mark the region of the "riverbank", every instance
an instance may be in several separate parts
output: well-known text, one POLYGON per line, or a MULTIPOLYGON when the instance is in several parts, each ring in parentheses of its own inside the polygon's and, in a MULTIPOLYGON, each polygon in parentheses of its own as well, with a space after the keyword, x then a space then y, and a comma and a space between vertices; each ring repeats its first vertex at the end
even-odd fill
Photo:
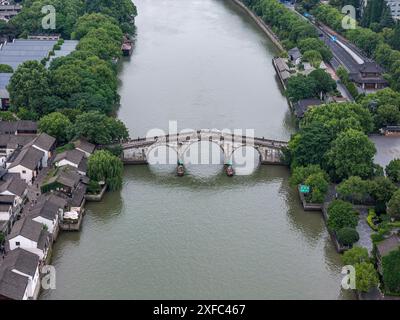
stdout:
POLYGON ((270 26, 269 26, 249 8, 239 0, 232 0, 235 4, 242 8, 256 23, 260 28, 270 39, 281 52, 286 51, 276 34, 271 30, 270 26))
MULTIPOLYGON (((352 295, 340 289, 341 273, 340 258, 330 241, 321 216, 304 214, 296 193, 288 184, 289 173, 286 167, 264 166, 249 176, 226 177, 219 168, 201 166, 188 168, 188 177, 178 178, 164 167, 152 166, 126 166, 122 191, 106 193, 103 202, 86 203, 87 212, 81 233, 63 234, 55 246, 53 264, 58 271, 57 290, 44 292, 43 299, 236 299, 353 299, 352 295)), ((177 116, 178 128, 253 128, 256 135, 278 140, 288 140, 296 128, 271 62, 278 50, 246 13, 229 1, 202 0, 168 1, 141 0, 136 2, 140 13, 136 21, 138 30, 132 59, 124 59, 120 77, 121 106, 119 116, 131 130, 131 137, 144 136, 150 128, 168 129, 168 120, 177 116)))

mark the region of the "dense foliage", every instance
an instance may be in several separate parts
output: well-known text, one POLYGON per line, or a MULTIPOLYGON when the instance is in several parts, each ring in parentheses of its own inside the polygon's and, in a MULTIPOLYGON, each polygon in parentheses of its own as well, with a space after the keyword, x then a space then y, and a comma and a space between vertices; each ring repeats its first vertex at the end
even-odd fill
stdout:
POLYGON ((47 115, 41 118, 38 124, 38 127, 40 131, 45 133, 56 138, 58 143, 64 143, 68 141, 68 133, 71 126, 71 122, 68 117, 59 112, 55 112, 47 115))
POLYGON ((336 235, 337 235, 338 242, 342 245, 347 246, 351 246, 359 240, 359 235, 355 228, 348 227, 343 227, 342 229, 338 230, 336 235))
POLYGON ((397 190, 393 195, 388 204, 388 212, 390 216, 398 220, 400 220, 400 190, 397 190))
POLYGON ((359 291, 364 292, 368 292, 372 289, 378 286, 379 282, 379 280, 377 272, 374 267, 375 266, 371 263, 365 262, 360 262, 362 263, 358 263, 355 265, 356 277, 356 289, 359 291))
POLYGON ((340 200, 335 200, 329 205, 328 210, 328 219, 327 224, 330 229, 337 232, 338 231, 345 227, 354 228, 358 225, 358 217, 351 204, 347 202, 340 200))
POLYGON ((354 265, 358 263, 367 262, 371 261, 370 260, 369 256, 368 249, 362 247, 358 247, 356 246, 344 252, 342 258, 345 265, 354 265))
MULTIPOLYGON (((287 82, 287 89, 286 94, 290 100, 294 101, 298 101, 302 99, 313 98, 313 97, 317 98, 321 96, 334 91, 337 86, 335 81, 331 77, 328 73, 321 69, 316 69, 307 76, 301 74, 294 76, 290 77, 287 82)), ((321 61, 319 59, 318 66, 321 61)))
MULTIPOLYGON (((14 27, 21 36, 31 34, 40 33, 41 19, 44 15, 41 11, 43 5, 54 5, 57 12, 57 28, 53 33, 61 33, 63 38, 71 37, 79 40, 77 50, 65 57, 61 57, 53 60, 47 70, 41 62, 30 61, 23 63, 13 74, 8 89, 10 93, 10 101, 12 109, 20 119, 27 119, 36 120, 45 116, 41 123, 41 130, 55 135, 59 142, 66 142, 68 138, 75 137, 80 134, 87 137, 91 141, 97 143, 112 143, 126 139, 128 135, 126 128, 121 122, 105 116, 113 114, 119 104, 117 70, 115 59, 121 57, 121 46, 123 38, 123 33, 132 31, 136 9, 131 1, 75 0, 68 1, 54 0, 25 0, 22 12, 13 19, 9 25, 14 27), (87 121, 98 121, 91 123, 91 129, 87 121), (68 132, 65 131, 68 123, 68 132), (81 124, 85 127, 78 128, 81 124)), ((61 47, 62 39, 59 45, 55 45, 55 51, 61 47)))
POLYGON ((383 276, 383 280, 385 285, 385 289, 393 293, 400 293, 400 250, 397 250, 390 253, 382 258, 383 276))
POLYGON ((84 113, 76 117, 76 120, 72 128, 71 133, 72 137, 77 138, 82 137, 86 138, 90 142, 96 144, 107 144, 118 143, 126 140, 129 136, 128 132, 123 122, 118 119, 112 117, 108 117, 101 113, 96 111, 91 111, 93 112, 84 113))
POLYGON ((92 181, 99 182, 105 182, 110 190, 113 191, 120 189, 122 185, 123 165, 121 159, 113 155, 109 151, 101 150, 96 152, 89 157, 88 164, 88 175, 92 181))
POLYGON ((385 170, 387 175, 393 182, 398 183, 400 182, 400 159, 392 159, 388 165, 387 165, 385 170))

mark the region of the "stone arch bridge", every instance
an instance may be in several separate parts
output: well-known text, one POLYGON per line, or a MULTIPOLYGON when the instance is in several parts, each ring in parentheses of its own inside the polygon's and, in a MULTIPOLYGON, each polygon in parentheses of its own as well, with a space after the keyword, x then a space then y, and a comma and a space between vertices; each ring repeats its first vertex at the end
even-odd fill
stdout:
POLYGON ((207 141, 218 145, 222 150, 224 157, 224 164, 231 163, 234 152, 239 149, 245 147, 253 147, 259 154, 259 159, 261 164, 282 164, 282 150, 288 146, 287 142, 262 138, 258 138, 239 135, 216 130, 199 130, 186 133, 171 134, 163 136, 159 136, 148 138, 139 138, 134 140, 130 140, 122 144, 123 151, 122 158, 124 164, 148 164, 149 155, 156 147, 166 146, 176 151, 178 161, 183 161, 184 156, 190 146, 201 141, 207 141))

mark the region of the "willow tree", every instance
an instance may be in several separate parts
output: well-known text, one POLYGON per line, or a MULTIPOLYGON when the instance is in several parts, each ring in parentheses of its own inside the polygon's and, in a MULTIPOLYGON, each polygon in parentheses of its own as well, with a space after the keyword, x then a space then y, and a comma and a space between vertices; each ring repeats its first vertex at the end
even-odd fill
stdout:
POLYGON ((93 155, 89 157, 88 164, 88 175, 91 180, 99 182, 104 181, 107 185, 110 191, 114 191, 122 188, 122 184, 123 168, 123 164, 121 160, 117 157, 112 154, 108 151, 104 150, 99 150, 101 151, 96 151, 93 155))

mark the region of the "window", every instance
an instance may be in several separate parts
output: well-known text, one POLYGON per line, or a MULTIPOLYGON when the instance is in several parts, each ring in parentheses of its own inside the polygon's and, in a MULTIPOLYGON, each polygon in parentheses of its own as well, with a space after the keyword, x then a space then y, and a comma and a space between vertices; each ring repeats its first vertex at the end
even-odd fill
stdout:
POLYGON ((22 173, 25 174, 26 174, 26 170, 22 170, 22 173))
POLYGON ((20 242, 16 242, 16 246, 20 246, 20 242))

